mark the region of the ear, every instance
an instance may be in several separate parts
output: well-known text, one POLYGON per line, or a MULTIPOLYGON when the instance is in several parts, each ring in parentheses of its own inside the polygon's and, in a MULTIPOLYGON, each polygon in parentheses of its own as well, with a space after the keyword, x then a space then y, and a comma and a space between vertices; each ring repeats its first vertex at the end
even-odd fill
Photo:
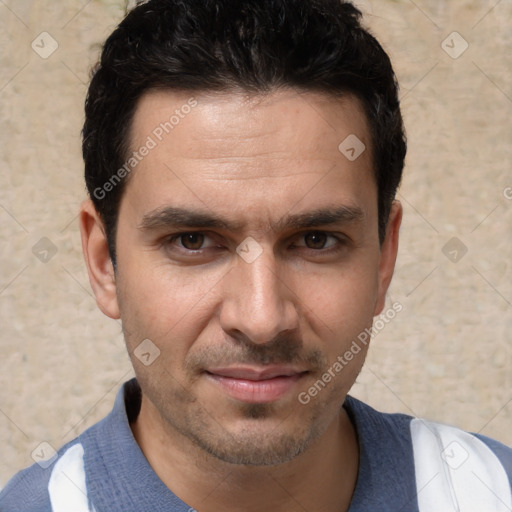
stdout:
POLYGON ((107 240, 103 223, 91 200, 87 200, 82 203, 80 210, 80 229, 81 233, 82 249, 88 272, 90 284, 94 293, 98 306, 103 313, 111 318, 116 319, 120 318, 119 308, 117 300, 115 276, 114 270, 108 248, 107 240))
POLYGON ((385 304, 386 294, 392 278, 395 266, 397 256, 399 241, 399 231, 402 219, 403 210, 400 202, 396 199, 392 205, 387 225, 385 238, 382 244, 379 267, 378 283, 378 293, 374 315, 378 315, 383 311, 385 304))

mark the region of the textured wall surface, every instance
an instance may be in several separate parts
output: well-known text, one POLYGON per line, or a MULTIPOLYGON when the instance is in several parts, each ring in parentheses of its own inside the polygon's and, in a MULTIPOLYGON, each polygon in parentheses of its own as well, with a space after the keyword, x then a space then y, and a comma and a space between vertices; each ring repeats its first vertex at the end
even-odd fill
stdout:
MULTIPOLYGON (((401 86, 401 97, 410 146, 400 198, 405 210, 400 253, 388 303, 400 302, 404 309, 386 324, 382 319, 364 370, 351 393, 384 411, 400 411, 449 423, 512 443, 512 170, 512 3, 508 1, 379 0, 358 2, 368 24, 391 55, 401 86)), ((0 359, 0 486, 17 470, 31 464, 43 441, 57 448, 109 412, 117 387, 132 374, 119 324, 103 316, 95 305, 82 259, 77 218, 78 206, 85 197, 80 149, 80 133, 89 68, 97 58, 100 44, 122 17, 127 3, 121 0, 0 0, 0 359)))

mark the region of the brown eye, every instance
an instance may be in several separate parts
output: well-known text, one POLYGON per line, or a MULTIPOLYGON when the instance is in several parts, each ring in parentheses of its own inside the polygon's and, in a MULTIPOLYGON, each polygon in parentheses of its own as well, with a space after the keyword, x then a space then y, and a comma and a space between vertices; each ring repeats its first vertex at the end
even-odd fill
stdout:
POLYGON ((319 232, 313 232, 305 235, 304 238, 307 247, 311 249, 323 249, 326 243, 328 237, 327 234, 319 232))
POLYGON ((192 250, 200 250, 204 242, 205 236, 200 233, 188 233, 180 235, 180 240, 182 245, 185 249, 192 250))

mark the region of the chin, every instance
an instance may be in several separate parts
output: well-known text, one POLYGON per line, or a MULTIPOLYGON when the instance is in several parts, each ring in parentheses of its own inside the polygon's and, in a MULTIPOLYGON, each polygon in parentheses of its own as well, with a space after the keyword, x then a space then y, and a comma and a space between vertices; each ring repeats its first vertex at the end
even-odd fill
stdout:
POLYGON ((207 429, 205 425, 200 426, 196 423, 195 428, 189 429, 186 435, 201 449, 217 459, 230 464, 254 466, 269 466, 283 464, 290 461, 307 450, 310 446, 324 431, 314 420, 313 423, 296 425, 295 429, 285 420, 276 421, 271 419, 271 407, 267 404, 248 404, 244 407, 245 419, 239 419, 232 428, 222 427, 217 421, 214 427, 211 423, 207 429))
POLYGON ((265 433, 256 436, 252 435, 249 439, 242 435, 242 439, 232 438, 231 444, 203 444, 202 448, 217 459, 230 464, 254 466, 270 466, 282 464, 290 461, 306 450, 310 443, 310 440, 303 440, 297 439, 291 436, 282 435, 278 438, 270 441, 265 433))

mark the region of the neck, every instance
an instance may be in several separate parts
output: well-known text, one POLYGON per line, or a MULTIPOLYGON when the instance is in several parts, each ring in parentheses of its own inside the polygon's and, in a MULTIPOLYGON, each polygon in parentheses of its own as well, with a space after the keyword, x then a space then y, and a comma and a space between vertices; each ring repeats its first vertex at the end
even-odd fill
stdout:
POLYGON ((321 510, 325 512, 339 512, 348 510, 356 482, 359 462, 358 445, 355 430, 345 410, 341 408, 326 430, 309 449, 289 462, 273 466, 250 466, 229 464, 206 453, 187 438, 178 432, 165 427, 161 418, 152 404, 143 396, 140 412, 132 427, 135 438, 154 471, 167 487, 187 504, 202 512, 233 512, 241 510, 248 512, 257 512, 268 509, 277 512, 302 512, 306 510, 321 510))

